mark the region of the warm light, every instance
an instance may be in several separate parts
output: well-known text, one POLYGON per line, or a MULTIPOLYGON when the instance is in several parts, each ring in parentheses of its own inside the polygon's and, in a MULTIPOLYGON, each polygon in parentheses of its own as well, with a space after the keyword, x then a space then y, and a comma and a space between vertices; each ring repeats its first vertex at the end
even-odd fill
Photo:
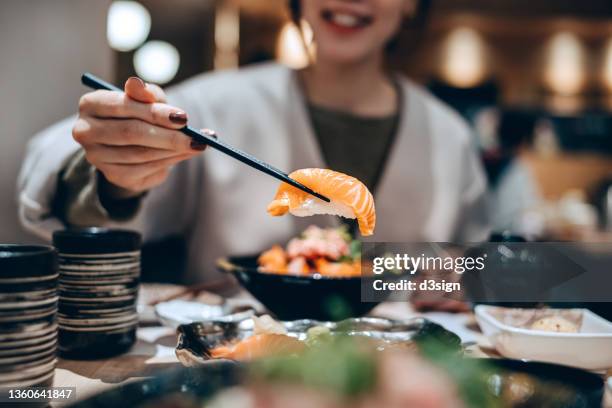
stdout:
POLYGON ((612 92, 612 37, 608 42, 605 52, 604 57, 603 80, 609 91, 612 92))
POLYGON ((465 88, 474 86, 483 81, 486 75, 485 47, 484 42, 479 34, 474 29, 462 27, 453 30, 449 35, 446 41, 444 48, 442 68, 442 77, 452 85, 465 88))
POLYGON ((546 64, 545 79, 547 84, 553 92, 563 95, 573 95, 579 93, 583 86, 585 78, 584 69, 584 58, 582 46, 578 38, 572 33, 565 32, 557 34, 550 40, 546 64))
POLYGON ((134 53, 134 66, 137 74, 145 80, 160 84, 166 83, 173 79, 179 69, 180 57, 176 48, 167 42, 159 41, 149 41, 134 53))
POLYGON ((293 22, 288 22, 283 26, 278 39, 276 52, 278 61, 294 69, 299 69, 307 66, 313 57, 314 52, 313 35, 311 28, 306 22, 302 22, 301 27, 301 31, 293 22))
POLYGON ((151 18, 149 13, 144 6, 134 1, 114 1, 109 8, 107 19, 107 40, 112 48, 119 51, 129 51, 134 49, 141 45, 146 39, 149 33, 151 25, 151 18))

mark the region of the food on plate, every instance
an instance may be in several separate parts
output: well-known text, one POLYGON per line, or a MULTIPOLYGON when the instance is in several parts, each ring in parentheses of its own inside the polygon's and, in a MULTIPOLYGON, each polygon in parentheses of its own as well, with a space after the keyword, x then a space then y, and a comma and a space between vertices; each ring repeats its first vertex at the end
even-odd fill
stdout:
MULTIPOLYGON (((195 324, 203 336, 199 343, 206 355, 208 345, 226 357, 239 358, 246 363, 230 366, 241 370, 227 377, 230 388, 225 388, 213 395, 207 394, 202 406, 207 408, 312 407, 342 408, 407 407, 483 408, 512 407, 548 407, 575 406, 576 394, 569 384, 559 382, 558 377, 534 376, 522 366, 530 364, 506 360, 507 364, 498 365, 497 361, 465 357, 448 337, 451 333, 432 323, 421 322, 420 327, 430 329, 414 331, 413 322, 374 318, 352 319, 337 323, 302 320, 286 322, 279 322, 266 315, 236 325, 210 324, 195 324), (402 347, 401 344, 411 344, 417 347, 402 347)), ((182 326, 182 333, 194 324, 182 326)), ((214 376, 206 379, 214 382, 214 376)), ((208 367, 221 367, 213 364, 208 367)))
POLYGON ((317 214, 325 214, 336 215, 352 219, 357 219, 360 232, 363 236, 373 235, 376 219, 374 199, 372 195, 364 184, 355 178, 344 174, 327 169, 308 168, 292 172, 289 176, 293 179, 330 199, 329 203, 308 194, 283 182, 279 187, 273 201, 268 205, 267 212, 273 216, 280 216, 289 212, 296 216, 309 216, 317 214))
POLYGON ((302 352, 306 346, 304 342, 288 335, 286 329, 281 322, 278 322, 268 315, 264 315, 260 317, 255 316, 251 317, 253 325, 253 333, 249 337, 227 344, 222 344, 215 347, 210 351, 210 358, 222 358, 240 361, 249 361, 271 356, 289 355, 302 352))
MULTIPOLYGON (((461 373, 465 378, 460 380, 457 370, 451 371, 414 352, 397 350, 372 353, 360 339, 348 336, 333 336, 313 347, 309 347, 300 355, 268 358, 254 363, 249 370, 249 379, 245 385, 228 389, 218 394, 203 406, 210 408, 231 407, 235 408, 284 407, 370 408, 379 407, 443 407, 447 408, 474 407, 498 407, 497 400, 487 389, 483 379, 479 377, 482 371, 461 373), (469 391, 470 397, 464 397, 469 391)), ((444 359, 450 364, 457 364, 457 357, 444 359)), ((325 332, 321 329, 317 329, 320 336, 325 332)))
POLYGON ((251 319, 253 322, 253 334, 287 334, 287 330, 283 324, 275 320, 270 316, 266 314, 259 317, 257 316, 252 316, 251 319))
POLYGON ((536 330, 553 332, 566 333, 577 333, 579 329, 577 325, 570 321, 560 316, 549 316, 538 319, 531 326, 531 330, 536 330))
POLYGON ((253 335, 235 344, 219 346, 211 350, 211 358, 222 358, 243 361, 250 361, 264 357, 285 355, 299 353, 304 350, 305 344, 301 341, 295 338, 283 334, 268 333, 253 335))
POLYGON ((262 253, 258 259, 260 272, 281 274, 308 275, 317 273, 324 276, 337 277, 353 277, 361 275, 361 257, 360 242, 352 239, 345 227, 323 229, 316 226, 310 226, 298 237, 291 240, 288 244, 286 250, 277 245, 262 253))
POLYGON ((565 333, 578 333, 582 324, 583 316, 580 309, 553 309, 547 308, 533 309, 496 307, 488 307, 489 313, 499 322, 513 327, 531 330, 565 333))
POLYGON ((389 351, 396 350, 418 352, 420 341, 437 332, 440 337, 440 331, 450 335, 442 340, 445 347, 458 351, 458 337, 456 342, 450 333, 445 332, 443 328, 430 322, 422 323, 395 322, 390 320, 374 321, 355 319, 348 319, 337 323, 313 321, 307 319, 288 322, 277 321, 268 315, 250 317, 240 323, 241 329, 230 326, 213 326, 195 328, 191 325, 185 325, 179 328, 180 335, 177 350, 177 358, 187 366, 196 365, 203 355, 204 359, 227 359, 241 361, 252 361, 271 356, 298 355, 311 349, 323 346, 342 337, 351 337, 351 345, 369 351, 389 351))

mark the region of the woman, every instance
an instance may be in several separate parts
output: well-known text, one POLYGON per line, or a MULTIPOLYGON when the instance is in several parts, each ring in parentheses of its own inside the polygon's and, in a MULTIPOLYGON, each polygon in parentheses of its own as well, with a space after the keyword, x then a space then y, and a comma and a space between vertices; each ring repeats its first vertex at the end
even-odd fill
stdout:
POLYGON ((456 114, 412 82, 386 70, 386 53, 414 5, 410 0, 313 0, 291 3, 295 19, 304 18, 312 28, 317 46, 315 63, 300 72, 272 63, 235 71, 201 75, 169 90, 166 97, 160 88, 131 77, 125 84, 125 94, 100 90, 86 94, 80 99, 78 119, 71 118, 46 130, 31 142, 20 180, 20 215, 25 227, 44 236, 63 225, 120 225, 141 229, 147 242, 179 234, 188 241, 188 281, 215 277, 214 259, 227 254, 253 253, 297 234, 308 224, 333 225, 337 218, 268 217, 265 210, 279 183, 219 153, 206 151, 176 130, 186 124, 213 129, 227 142, 286 171, 309 167, 327 167, 356 176, 374 190, 378 216, 375 241, 479 241, 488 235, 484 201, 485 179, 471 146, 469 130, 456 114))

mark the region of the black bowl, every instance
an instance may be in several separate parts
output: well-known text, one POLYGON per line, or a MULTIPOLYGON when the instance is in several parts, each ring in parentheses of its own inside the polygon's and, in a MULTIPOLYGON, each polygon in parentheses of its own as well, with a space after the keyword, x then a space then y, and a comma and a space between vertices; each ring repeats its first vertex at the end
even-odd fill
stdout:
POLYGON ((243 287, 249 292, 279 319, 284 320, 312 319, 325 321, 329 320, 336 321, 351 317, 358 317, 366 314, 376 306, 379 302, 362 302, 361 297, 362 283, 370 278, 354 277, 330 277, 318 275, 305 276, 265 273, 258 272, 257 256, 221 258, 217 263, 218 269, 223 272, 232 273, 243 287))

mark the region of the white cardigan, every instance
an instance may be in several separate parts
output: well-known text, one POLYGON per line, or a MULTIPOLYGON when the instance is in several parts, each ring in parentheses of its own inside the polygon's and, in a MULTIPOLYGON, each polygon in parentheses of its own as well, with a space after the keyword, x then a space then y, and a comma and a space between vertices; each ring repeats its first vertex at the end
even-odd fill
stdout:
MULTIPOLYGON (((375 195, 377 223, 373 241, 455 241, 468 242, 485 240, 489 232, 486 199, 486 182, 472 145, 469 129, 459 116, 420 87, 400 77, 404 101, 397 137, 375 195)), ((275 243, 283 243, 311 223, 332 225, 338 221, 330 217, 297 218, 292 216, 271 217, 265 212, 279 182, 209 148, 203 155, 176 166, 165 183, 149 192, 136 218, 128 223, 107 225, 141 230, 145 240, 151 241, 179 233, 187 238, 189 251, 187 282, 216 277, 214 263, 218 256, 255 253, 275 243)), ((280 65, 269 63, 244 69, 199 75, 167 91, 169 103, 187 111, 191 127, 215 129, 219 136, 231 144, 288 172, 299 168, 326 167, 308 119, 304 99, 293 71, 280 65)), ((41 132, 30 142, 19 180, 19 214, 24 227, 49 240, 52 231, 64 227, 50 212, 59 172, 79 146, 71 137, 71 127, 75 120, 71 117, 41 132)))

